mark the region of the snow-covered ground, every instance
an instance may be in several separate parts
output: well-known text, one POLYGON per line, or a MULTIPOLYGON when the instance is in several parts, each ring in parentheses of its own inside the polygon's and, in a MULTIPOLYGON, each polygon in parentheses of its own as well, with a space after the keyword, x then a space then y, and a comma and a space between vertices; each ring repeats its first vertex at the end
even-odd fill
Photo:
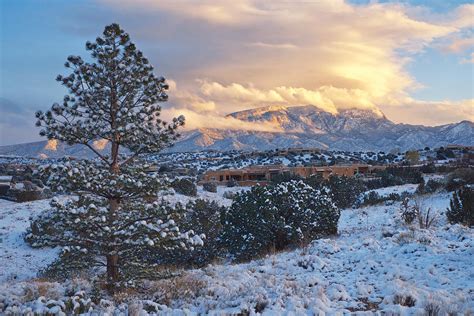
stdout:
POLYGON ((57 256, 57 250, 53 249, 32 249, 23 241, 23 235, 29 225, 29 217, 35 215, 49 207, 49 200, 45 200, 23 203, 16 203, 0 199, 0 282, 5 282, 9 280, 22 280, 28 278, 34 277, 39 269, 45 267, 53 261, 57 256))
POLYGON ((376 189, 370 191, 374 191, 377 193, 381 196, 387 196, 392 193, 395 193, 400 194, 404 192, 411 194, 413 194, 416 190, 418 186, 418 184, 403 184, 405 185, 401 185, 388 187, 376 189))
MULTIPOLYGON (((332 238, 317 240, 304 248, 275 254, 245 264, 217 264, 183 273, 173 285, 173 290, 151 281, 149 298, 155 298, 156 308, 165 314, 231 314, 260 312, 267 315, 289 314, 320 315, 340 315, 355 311, 369 315, 371 310, 385 311, 388 315, 423 315, 430 309, 437 309, 439 316, 452 312, 464 314, 474 313, 474 230, 458 225, 447 225, 444 213, 449 204, 450 193, 438 193, 420 197, 419 202, 425 210, 429 208, 438 216, 435 225, 426 231, 415 226, 409 227, 400 221, 399 204, 343 210, 339 224, 339 235, 332 238), (183 297, 164 301, 159 299, 169 292, 178 291, 183 288, 183 297)), ((2 266, 7 266, 7 273, 1 272, 0 293, 9 293, 19 301, 25 300, 19 293, 32 283, 18 281, 5 276, 15 274, 21 279, 32 276, 54 256, 54 250, 33 250, 23 243, 20 235, 28 225, 27 220, 30 212, 38 212, 47 205, 45 201, 16 204, 2 201, 0 205, 0 228, 2 232, 2 266)), ((219 188, 218 194, 200 191, 198 193, 227 204, 222 192, 238 188, 219 188)), ((134 310, 139 310, 153 303, 141 301, 133 305, 134 310)), ((52 284, 55 295, 63 289, 62 285, 52 284)), ((46 305, 38 303, 29 305, 34 308, 46 305)))

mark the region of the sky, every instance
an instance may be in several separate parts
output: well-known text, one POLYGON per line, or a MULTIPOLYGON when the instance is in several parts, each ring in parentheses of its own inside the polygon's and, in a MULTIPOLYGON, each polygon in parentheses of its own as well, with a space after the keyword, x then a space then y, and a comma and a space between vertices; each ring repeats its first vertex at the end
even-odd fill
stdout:
POLYGON ((246 109, 272 105, 294 106, 311 104, 333 113, 349 108, 369 109, 398 123, 437 125, 474 119, 474 5, 467 1, 429 0, 393 1, 352 0, 259 1, 241 0, 227 1, 109 0, 69 1, 49 0, 1 0, 0 5, 0 145, 40 140, 35 124, 34 111, 47 109, 55 102, 60 101, 67 91, 55 81, 56 74, 66 74, 63 65, 68 55, 87 56, 85 42, 96 38, 107 24, 116 22, 130 34, 132 39, 154 65, 156 74, 165 76, 170 83, 169 100, 163 107, 163 116, 169 118, 182 114, 187 118, 187 128, 214 127, 272 130, 272 126, 245 124, 225 118, 226 114, 246 109))

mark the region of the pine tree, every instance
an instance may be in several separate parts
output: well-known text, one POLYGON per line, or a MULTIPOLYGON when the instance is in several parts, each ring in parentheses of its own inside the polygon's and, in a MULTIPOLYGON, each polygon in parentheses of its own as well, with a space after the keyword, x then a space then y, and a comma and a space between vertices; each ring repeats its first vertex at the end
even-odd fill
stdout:
POLYGON ((468 187, 464 187, 459 190, 454 192, 452 197, 450 201, 450 206, 447 210, 446 214, 449 222, 453 224, 458 223, 463 224, 470 227, 474 226, 474 190, 468 187))
POLYGON ((56 80, 69 89, 61 104, 55 103, 47 113, 37 112, 37 126, 42 127, 40 135, 69 144, 82 144, 94 152, 98 159, 90 161, 71 161, 61 165, 50 165, 42 169, 43 174, 48 174, 50 186, 57 190, 77 193, 80 197, 63 203, 55 199, 52 203, 53 209, 34 222, 27 238, 34 246, 61 246, 68 251, 87 253, 97 264, 106 266, 108 283, 113 285, 123 277, 125 270, 130 271, 141 265, 146 265, 145 258, 139 258, 140 248, 188 248, 195 244, 201 244, 202 240, 191 231, 182 233, 177 226, 175 215, 169 208, 158 203, 146 203, 146 198, 154 195, 165 185, 161 179, 145 172, 146 166, 137 161, 141 154, 156 152, 172 145, 178 136, 176 130, 184 124, 184 117, 175 118, 170 125, 160 119, 161 108, 157 103, 166 101, 168 85, 163 77, 156 77, 149 62, 130 40, 129 36, 116 23, 106 26, 102 36, 91 42, 86 42, 86 50, 90 51, 93 62, 88 62, 77 56, 69 56, 64 66, 70 70, 70 75, 59 75, 56 80), (111 155, 102 154, 94 145, 96 141, 109 142, 111 155))

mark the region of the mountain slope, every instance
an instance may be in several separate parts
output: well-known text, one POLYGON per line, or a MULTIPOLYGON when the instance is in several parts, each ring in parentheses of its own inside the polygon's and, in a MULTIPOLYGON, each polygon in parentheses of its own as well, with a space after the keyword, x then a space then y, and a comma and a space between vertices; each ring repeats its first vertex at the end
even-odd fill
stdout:
MULTIPOLYGON (((343 110, 336 114, 328 113, 312 105, 287 107, 283 106, 264 107, 233 113, 227 116, 246 122, 270 124, 282 132, 261 132, 248 130, 203 128, 185 132, 181 140, 168 151, 197 151, 209 149, 218 150, 265 150, 290 147, 315 147, 334 150, 361 151, 389 151, 393 149, 397 149, 402 151, 427 147, 438 147, 451 144, 474 145, 474 123, 467 121, 433 127, 418 125, 396 124, 388 119, 380 112, 374 112, 370 110, 343 110)), ((47 141, 40 142, 0 147, 0 155, 12 155, 34 157, 62 157, 66 155, 78 157, 93 157, 92 151, 80 145, 70 146, 59 143, 54 146, 50 146, 47 141)), ((109 145, 101 150, 110 151, 109 145)))
POLYGON ((386 118, 383 114, 367 110, 343 110, 336 114, 323 111, 311 105, 295 107, 270 107, 260 108, 233 113, 227 116, 248 122, 272 124, 283 131, 275 133, 238 130, 200 129, 189 132, 172 150, 177 151, 190 151, 206 149, 227 150, 231 149, 254 150, 272 149, 286 147, 317 147, 338 150, 362 151, 367 150, 382 150, 386 151, 396 148, 403 150, 422 148, 426 146, 437 147, 453 143, 457 144, 474 145, 474 124, 468 121, 432 127, 418 125, 396 124, 386 118))

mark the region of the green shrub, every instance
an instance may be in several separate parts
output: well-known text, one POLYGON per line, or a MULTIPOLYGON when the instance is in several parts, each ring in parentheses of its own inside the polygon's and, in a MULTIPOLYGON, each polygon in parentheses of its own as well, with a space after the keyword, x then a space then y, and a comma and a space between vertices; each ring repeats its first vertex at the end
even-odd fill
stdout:
POLYGON ((450 173, 446 184, 446 190, 451 191, 453 191, 467 185, 473 185, 474 183, 474 169, 472 168, 459 168, 450 173))
POLYGON ((471 188, 465 187, 453 193, 453 197, 450 201, 450 206, 448 209, 446 214, 449 222, 453 224, 458 223, 469 226, 470 227, 474 226, 474 190, 471 188))
POLYGON ((386 196, 382 196, 375 191, 370 191, 368 194, 364 195, 364 196, 361 203, 359 203, 363 206, 367 206, 374 205, 389 201, 400 201, 404 199, 409 194, 406 192, 402 192, 402 194, 395 193, 391 193, 386 196))
POLYGON ((209 192, 216 193, 217 191, 217 185, 216 183, 208 182, 203 184, 203 188, 204 190, 209 192))
POLYGON ((231 207, 224 214, 222 218, 223 230, 222 240, 230 253, 240 260, 250 259, 256 256, 266 253, 271 250, 281 250, 291 245, 311 240, 318 237, 337 233, 337 223, 341 213, 333 202, 329 191, 325 188, 318 190, 313 188, 302 181, 291 181, 272 186, 255 186, 249 191, 237 194, 231 207))
POLYGON ((271 178, 271 182, 274 184, 275 184, 292 181, 293 180, 300 180, 302 179, 299 175, 291 173, 282 173, 276 175, 271 178))
POLYGON ((443 187, 443 183, 439 181, 433 180, 435 179, 432 179, 428 180, 425 186, 425 192, 428 193, 433 193, 439 190, 443 187))
POLYGON ((196 185, 191 179, 187 178, 180 178, 182 179, 178 179, 174 180, 171 184, 171 187, 178 193, 188 196, 197 196, 197 187, 196 185))
POLYGON ((226 208, 217 204, 215 201, 211 201, 200 199, 188 202, 185 206, 178 203, 175 207, 177 213, 184 214, 182 221, 179 227, 187 231, 191 230, 200 235, 204 235, 204 244, 191 250, 174 250, 158 254, 157 259, 160 263, 172 264, 173 265, 200 267, 211 262, 222 254, 221 245, 219 238, 222 230, 222 226, 220 220, 221 214, 225 212, 226 208))
POLYGON ((343 176, 342 177, 336 176, 330 176, 328 180, 323 183, 323 185, 327 186, 332 194, 333 200, 338 208, 348 208, 352 206, 356 203, 360 196, 366 189, 366 188, 362 181, 356 178, 343 176))

